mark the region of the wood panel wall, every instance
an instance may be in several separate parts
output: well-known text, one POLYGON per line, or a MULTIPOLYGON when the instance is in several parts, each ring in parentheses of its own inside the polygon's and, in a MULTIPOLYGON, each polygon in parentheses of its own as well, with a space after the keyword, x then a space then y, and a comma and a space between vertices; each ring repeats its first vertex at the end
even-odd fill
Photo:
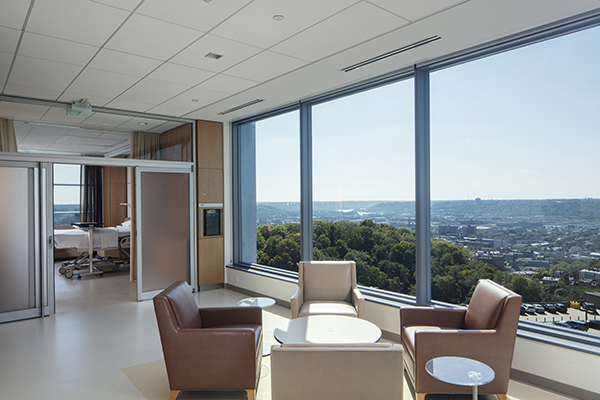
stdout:
POLYGON ((214 236, 203 236, 203 209, 221 209, 221 233, 223 229, 222 218, 224 197, 223 164, 223 128, 221 123, 205 121, 197 121, 197 200, 199 204, 198 217, 198 285, 203 286, 224 283, 224 235, 214 236))
POLYGON ((162 133, 161 138, 161 159, 169 161, 184 161, 188 162, 192 161, 192 129, 191 124, 185 124, 178 127, 162 133))

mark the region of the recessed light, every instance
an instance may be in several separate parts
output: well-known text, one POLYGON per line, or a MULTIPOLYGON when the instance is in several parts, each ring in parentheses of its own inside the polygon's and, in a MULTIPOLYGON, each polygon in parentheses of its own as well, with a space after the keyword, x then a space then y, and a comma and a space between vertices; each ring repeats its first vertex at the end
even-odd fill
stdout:
POLYGON ((149 124, 145 122, 139 122, 138 125, 145 126, 149 124))
POLYGON ((197 102, 200 100, 196 99, 191 99, 192 102, 197 102))
POLYGON ((218 54, 210 52, 204 56, 207 58, 209 58, 217 60, 224 56, 219 54, 218 54))
POLYGON ((274 15, 273 18, 276 21, 283 21, 285 19, 283 15, 274 15))

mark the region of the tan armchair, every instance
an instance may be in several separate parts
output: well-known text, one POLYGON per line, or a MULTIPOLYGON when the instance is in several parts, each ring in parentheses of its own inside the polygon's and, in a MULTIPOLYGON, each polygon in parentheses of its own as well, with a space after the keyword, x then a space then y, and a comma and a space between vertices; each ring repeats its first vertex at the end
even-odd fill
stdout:
POLYGON ((479 394, 495 394, 499 400, 506 400, 521 302, 522 297, 490 280, 480 280, 473 294, 467 309, 446 309, 423 307, 404 307, 400 309, 401 341, 405 350, 404 360, 406 373, 415 390, 416 400, 423 400, 426 394, 433 393, 455 394, 462 393, 471 393, 472 388, 444 383, 429 375, 425 369, 425 364, 432 358, 444 356, 456 356, 474 359, 484 363, 491 367, 495 373, 495 380, 478 388, 479 394))
POLYGON ((181 390, 246 390, 249 400, 254 400, 261 367, 262 353, 262 309, 257 307, 198 308, 186 282, 176 282, 153 299, 171 391, 170 400, 175 400, 181 390))
POLYGON ((271 355, 271 400, 324 400, 403 399, 403 350, 401 345, 386 343, 354 344, 309 344, 292 343, 272 346, 271 355))
POLYGON ((343 315, 364 318, 365 299, 357 288, 356 275, 356 266, 354 261, 300 261, 299 268, 298 288, 291 298, 292 319, 312 315, 343 315))

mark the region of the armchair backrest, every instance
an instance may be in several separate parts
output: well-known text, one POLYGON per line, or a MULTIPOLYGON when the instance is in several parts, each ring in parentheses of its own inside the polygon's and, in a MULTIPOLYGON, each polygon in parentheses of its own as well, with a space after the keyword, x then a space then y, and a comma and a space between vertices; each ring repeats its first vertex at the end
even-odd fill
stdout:
POLYGON ((299 264, 299 286, 302 288, 305 302, 317 300, 332 301, 339 301, 352 302, 352 289, 356 287, 356 266, 354 261, 301 261, 299 264))
POLYGON ((521 296, 490 280, 482 279, 477 285, 470 300, 468 308, 465 315, 465 329, 495 329, 499 322, 501 314, 506 307, 509 301, 520 301, 521 296))
MULTIPOLYGON (((175 325, 181 328, 202 328, 202 323, 198 307, 187 283, 183 281, 177 281, 152 299, 155 304, 163 302, 167 309, 172 312, 171 318, 174 318, 175 325)), ((159 324, 162 322, 159 319, 159 324)))

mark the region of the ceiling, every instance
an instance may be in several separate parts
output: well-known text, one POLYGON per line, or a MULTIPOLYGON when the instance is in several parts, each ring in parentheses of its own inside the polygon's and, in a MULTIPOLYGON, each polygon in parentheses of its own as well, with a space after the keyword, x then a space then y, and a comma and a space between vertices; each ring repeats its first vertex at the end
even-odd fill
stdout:
MULTIPOLYGON (((361 0, 21 0, 0 0, 0 88, 3 95, 67 102, 87 99, 93 106, 178 117, 227 122, 294 102, 532 28, 600 8, 599 0, 361 0), (435 35, 441 39, 349 72, 340 71, 346 67, 435 35), (263 100, 225 115, 220 113, 257 100, 263 100), (206 57, 209 53, 221 55, 218 59, 206 57)), ((20 151, 69 151, 82 154, 99 155, 122 148, 127 143, 131 129, 161 132, 181 124, 148 118, 92 112, 81 118, 66 117, 64 108, 10 102, 0 100, 0 116, 14 119, 20 151)))

